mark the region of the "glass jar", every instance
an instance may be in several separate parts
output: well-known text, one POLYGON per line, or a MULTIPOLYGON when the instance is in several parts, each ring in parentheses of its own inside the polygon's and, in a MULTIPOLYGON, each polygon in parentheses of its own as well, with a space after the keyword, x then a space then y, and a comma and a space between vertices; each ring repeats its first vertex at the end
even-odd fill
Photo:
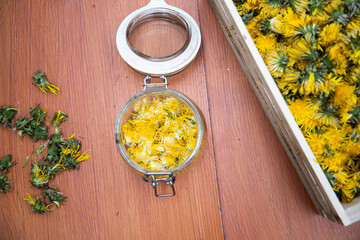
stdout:
MULTIPOLYGON (((155 190, 156 197, 166 197, 175 195, 174 183, 176 174, 190 164, 195 159, 199 152, 204 138, 205 126, 201 113, 193 103, 184 95, 174 90, 168 89, 167 77, 179 73, 188 67, 194 59, 199 49, 201 41, 201 36, 199 28, 194 19, 184 11, 169 5, 162 0, 152 0, 148 5, 135 11, 125 18, 118 29, 116 41, 119 52, 128 65, 136 71, 146 76, 143 84, 144 90, 131 97, 128 101, 122 108, 117 118, 115 126, 115 137, 117 146, 124 160, 134 169, 138 172, 144 175, 144 180, 151 183, 155 190), (122 127, 132 116, 135 104, 144 99, 153 100, 155 97, 164 98, 174 97, 181 103, 185 104, 191 111, 195 119, 197 127, 197 134, 196 143, 190 155, 180 164, 170 170, 162 170, 156 171, 150 170, 142 166, 132 159, 125 144, 122 127), (145 35, 150 31, 164 30, 165 23, 171 32, 171 26, 176 30, 185 33, 182 44, 178 45, 179 49, 173 49, 157 54, 145 52, 141 42, 137 42, 137 37, 145 35), (171 194, 159 194, 157 187, 160 182, 164 182, 171 187, 171 194), (151 77, 159 77, 162 81, 159 83, 151 83, 151 77), (156 21, 156 25, 151 23, 156 21), (153 29, 154 25, 157 29, 153 29)), ((152 44, 151 41, 145 44, 152 44)))

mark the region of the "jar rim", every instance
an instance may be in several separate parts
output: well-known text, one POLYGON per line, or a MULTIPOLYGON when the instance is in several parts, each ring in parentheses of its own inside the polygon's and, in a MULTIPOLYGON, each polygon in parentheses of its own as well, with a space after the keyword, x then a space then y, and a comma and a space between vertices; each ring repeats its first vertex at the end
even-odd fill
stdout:
POLYGON ((128 25, 126 31, 126 40, 128 45, 134 53, 143 58, 148 59, 151 61, 157 61, 162 62, 167 61, 174 58, 180 54, 184 52, 189 45, 191 38, 191 32, 190 26, 186 20, 177 12, 170 9, 156 8, 152 8, 143 11, 138 15, 131 20, 128 25), (181 47, 176 51, 168 55, 159 57, 151 56, 147 54, 142 52, 133 45, 130 39, 132 32, 139 26, 147 22, 153 21, 154 20, 160 20, 166 22, 171 22, 181 27, 185 30, 186 34, 186 39, 181 47))
POLYGON ((150 75, 153 77, 159 77, 163 75, 171 76, 181 72, 187 68, 192 63, 196 56, 201 44, 201 35, 199 27, 194 19, 189 14, 182 10, 173 6, 167 4, 163 1, 152 0, 148 5, 133 12, 126 17, 119 26, 116 37, 116 43, 118 51, 127 64, 136 71, 144 75, 150 75), (151 16, 166 16, 166 18, 176 21, 185 28, 188 35, 182 47, 177 52, 161 58, 147 55, 142 53, 132 46, 129 40, 129 36, 131 29, 147 17, 151 18, 151 16))

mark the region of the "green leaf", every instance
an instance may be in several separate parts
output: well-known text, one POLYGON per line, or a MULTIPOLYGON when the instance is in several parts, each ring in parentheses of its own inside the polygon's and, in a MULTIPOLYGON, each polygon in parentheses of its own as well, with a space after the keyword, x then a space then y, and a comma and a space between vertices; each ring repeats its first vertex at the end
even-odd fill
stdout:
POLYGON ((29 161, 29 156, 26 157, 25 165, 24 163, 23 167, 24 169, 27 165, 29 161))
POLYGON ((12 125, 11 123, 13 119, 18 112, 19 110, 10 106, 1 106, 0 109, 0 124, 2 124, 4 128, 5 127, 12 127, 12 125))
POLYGON ((0 175, 0 193, 4 193, 9 192, 11 188, 8 184, 12 182, 14 182, 9 180, 8 179, 6 175, 0 175))
POLYGON ((11 156, 10 154, 4 157, 4 158, 0 160, 0 172, 7 173, 12 166, 16 165, 16 162, 11 162, 11 156))

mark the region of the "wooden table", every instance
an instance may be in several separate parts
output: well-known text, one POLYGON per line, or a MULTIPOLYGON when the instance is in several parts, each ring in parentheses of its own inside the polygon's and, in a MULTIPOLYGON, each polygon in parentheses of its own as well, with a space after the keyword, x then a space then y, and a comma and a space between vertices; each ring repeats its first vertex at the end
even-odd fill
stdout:
POLYGON ((64 124, 62 128, 64 135, 69 136, 73 133, 82 140, 83 148, 90 153, 91 159, 82 163, 80 171, 69 171, 56 176, 52 184, 60 189, 68 198, 65 206, 50 213, 42 215, 31 213, 30 208, 23 199, 26 192, 37 196, 41 193, 29 183, 30 164, 23 168, 24 160, 41 142, 33 143, 27 136, 21 140, 11 129, 0 129, 0 158, 10 153, 18 164, 9 172, 9 178, 16 181, 12 184, 12 192, 0 195, 0 239, 224 239, 360 239, 360 222, 345 228, 318 215, 271 126, 253 93, 212 12, 205 0, 192 1, 168 0, 169 4, 179 7, 194 17, 202 31, 202 46, 195 61, 185 72, 169 78, 170 88, 184 93, 198 105, 204 115, 207 126, 207 141, 197 162, 178 177, 175 184, 177 195, 172 198, 156 198, 152 188, 123 161, 117 149, 114 139, 114 127, 117 114, 128 99, 142 89, 143 76, 136 73, 121 59, 115 44, 115 35, 120 22, 131 12, 146 4, 147 0, 128 1, 62 0, 39 1, 0 0, 0 104, 10 104, 23 110, 18 116, 28 116, 28 108, 40 103, 49 107, 50 117, 58 108, 69 114, 71 125, 64 124), (50 80, 61 88, 58 96, 42 94, 32 83, 31 75, 39 69, 45 72, 50 80))

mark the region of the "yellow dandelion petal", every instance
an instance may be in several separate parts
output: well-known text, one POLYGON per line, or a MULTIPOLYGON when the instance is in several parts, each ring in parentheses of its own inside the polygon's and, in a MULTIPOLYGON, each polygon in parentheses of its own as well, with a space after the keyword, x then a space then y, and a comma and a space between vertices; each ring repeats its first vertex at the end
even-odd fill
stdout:
POLYGON ((87 160, 91 157, 86 153, 88 152, 86 152, 84 153, 77 158, 77 161, 80 162, 86 160, 87 160))
POLYGON ((35 202, 35 201, 31 196, 30 194, 26 193, 27 195, 26 199, 25 197, 24 200, 29 202, 30 204, 34 204, 35 202))

